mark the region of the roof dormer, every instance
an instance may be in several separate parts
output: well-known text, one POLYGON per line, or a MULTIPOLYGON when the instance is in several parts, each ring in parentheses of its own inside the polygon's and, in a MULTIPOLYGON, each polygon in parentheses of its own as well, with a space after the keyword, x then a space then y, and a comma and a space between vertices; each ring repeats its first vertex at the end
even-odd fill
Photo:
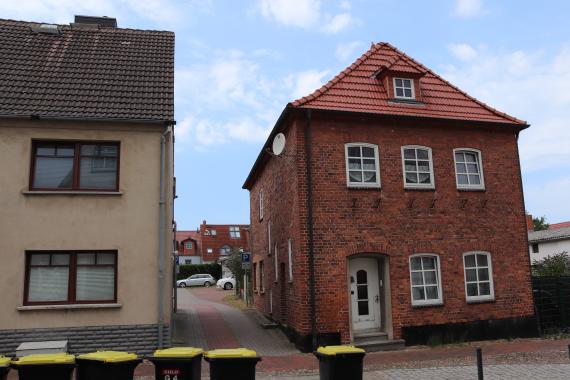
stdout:
POLYGON ((387 93, 388 102, 419 104, 423 104, 420 82, 420 78, 424 76, 425 72, 418 69, 402 59, 399 59, 388 66, 382 66, 374 75, 383 85, 387 93))

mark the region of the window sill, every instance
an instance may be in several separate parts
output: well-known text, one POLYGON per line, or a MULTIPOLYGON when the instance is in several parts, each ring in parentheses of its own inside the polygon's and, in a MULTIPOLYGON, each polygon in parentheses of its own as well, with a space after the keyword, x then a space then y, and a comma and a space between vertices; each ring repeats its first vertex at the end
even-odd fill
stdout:
POLYGON ((425 103, 417 100, 416 98, 392 98, 388 99, 388 104, 399 105, 403 104, 421 106, 425 106, 425 103))
POLYGON ((459 187, 458 186, 457 191, 462 192, 484 192, 487 190, 484 188, 475 188, 463 187, 459 187))
POLYGON ((100 195, 109 196, 120 196, 124 194, 120 191, 72 191, 74 190, 68 191, 44 191, 24 190, 21 194, 28 195, 52 195, 56 196, 67 195, 82 195, 91 196, 96 195, 96 196, 100 195))
POLYGON ((380 185, 368 186, 350 185, 347 185, 347 189, 354 190, 381 190, 381 186, 380 185))
POLYGON ((427 187, 416 187, 404 186, 404 190, 407 191, 435 191, 435 186, 427 187))
POLYGON ((26 311, 49 310, 65 310, 88 309, 107 309, 122 308, 122 304, 116 303, 103 303, 99 304, 77 304, 55 305, 39 305, 21 306, 17 307, 17 311, 26 311))
POLYGON ((430 303, 412 304, 412 308, 419 308, 438 307, 443 307, 444 305, 443 301, 440 301, 436 302, 430 303))

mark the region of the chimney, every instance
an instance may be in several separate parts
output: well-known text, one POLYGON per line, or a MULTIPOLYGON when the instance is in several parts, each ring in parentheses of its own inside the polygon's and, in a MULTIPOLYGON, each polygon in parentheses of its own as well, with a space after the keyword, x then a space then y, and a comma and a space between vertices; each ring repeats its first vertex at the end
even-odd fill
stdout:
POLYGON ((530 231, 534 231, 534 225, 532 215, 528 214, 527 213, 526 218, 527 230, 530 231))
POLYGON ((207 224, 205 219, 204 221, 203 219, 203 223, 201 224, 206 225, 207 224))
POLYGON ((77 24, 84 25, 92 25, 100 27, 104 27, 117 28, 117 22, 116 18, 109 17, 105 16, 99 17, 94 16, 90 16, 76 15, 74 20, 74 24, 71 26, 77 26, 77 24))

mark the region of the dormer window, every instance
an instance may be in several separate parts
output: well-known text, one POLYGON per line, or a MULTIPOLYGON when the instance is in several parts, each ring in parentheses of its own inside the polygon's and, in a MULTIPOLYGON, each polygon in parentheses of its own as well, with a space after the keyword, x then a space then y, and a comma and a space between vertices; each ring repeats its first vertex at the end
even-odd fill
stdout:
POLYGON ((394 94, 395 98, 400 99, 415 99, 414 86, 413 79, 398 78, 394 78, 394 94))

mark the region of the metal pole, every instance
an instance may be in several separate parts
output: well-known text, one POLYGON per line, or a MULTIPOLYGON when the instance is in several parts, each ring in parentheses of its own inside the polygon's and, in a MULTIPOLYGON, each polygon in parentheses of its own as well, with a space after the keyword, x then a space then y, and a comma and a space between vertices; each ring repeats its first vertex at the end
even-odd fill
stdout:
POLYGON ((477 348, 476 350, 477 360, 478 380, 484 380, 483 367, 482 355, 482 351, 481 348, 477 348))
POLYGON ((570 359, 570 343, 568 346, 569 357, 570 359))

